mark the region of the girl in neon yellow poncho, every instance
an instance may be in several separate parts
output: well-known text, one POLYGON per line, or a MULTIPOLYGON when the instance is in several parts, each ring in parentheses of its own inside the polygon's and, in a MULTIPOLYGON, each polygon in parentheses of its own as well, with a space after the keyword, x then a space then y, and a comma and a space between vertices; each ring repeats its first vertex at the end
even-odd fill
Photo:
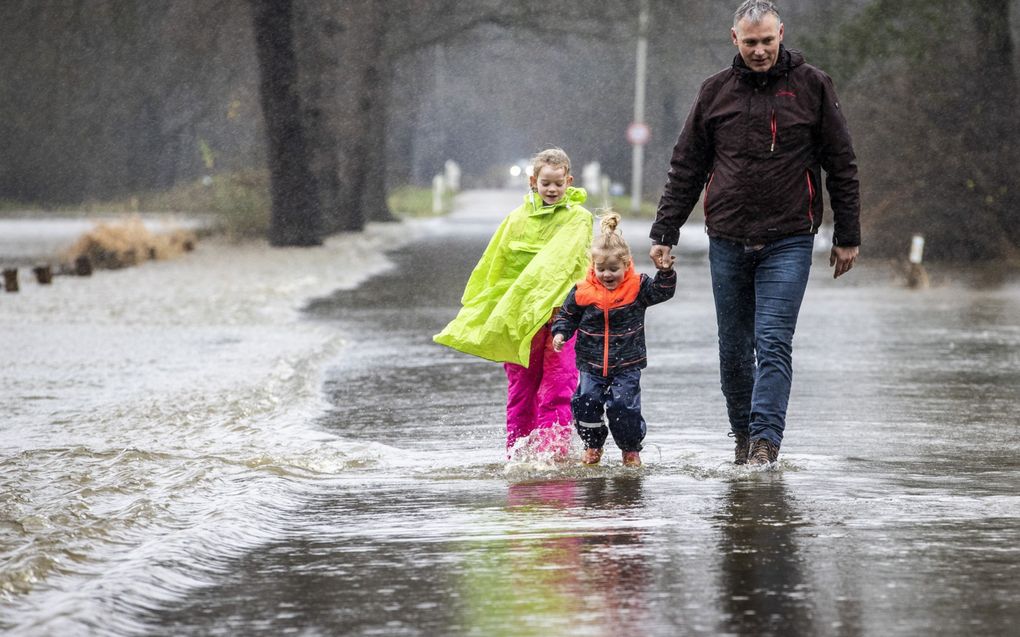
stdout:
POLYGON ((509 458, 516 447, 524 446, 563 457, 568 453, 572 428, 570 401, 578 380, 572 338, 560 353, 553 351, 550 330, 551 320, 574 283, 583 278, 588 266, 588 252, 592 238, 593 216, 581 205, 586 199, 585 190, 572 187, 569 157, 560 149, 549 149, 538 154, 532 161, 531 191, 523 204, 505 217, 469 278, 461 300, 463 306, 455 319, 433 340, 439 343, 469 354, 504 364, 508 380, 507 415, 507 449, 509 458))

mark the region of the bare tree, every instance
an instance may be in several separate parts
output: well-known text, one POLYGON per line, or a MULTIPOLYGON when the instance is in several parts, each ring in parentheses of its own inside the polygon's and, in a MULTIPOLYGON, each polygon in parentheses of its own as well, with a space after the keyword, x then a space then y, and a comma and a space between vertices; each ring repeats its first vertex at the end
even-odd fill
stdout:
POLYGON ((373 3, 370 22, 365 29, 366 42, 364 52, 367 62, 362 69, 362 82, 364 97, 361 106, 366 128, 364 152, 360 159, 363 163, 360 184, 362 192, 360 204, 365 219, 370 221, 385 222, 397 220, 389 208, 386 195, 389 190, 387 182, 387 151, 388 119, 393 77, 392 59, 388 54, 386 46, 387 29, 391 23, 393 7, 389 1, 373 3))
POLYGON ((308 147, 298 92, 298 71, 292 31, 294 20, 291 0, 251 0, 256 49, 260 70, 260 93, 266 128, 272 207, 269 241, 273 246, 308 246, 321 244, 322 239, 322 216, 318 190, 312 164, 312 154, 308 147))

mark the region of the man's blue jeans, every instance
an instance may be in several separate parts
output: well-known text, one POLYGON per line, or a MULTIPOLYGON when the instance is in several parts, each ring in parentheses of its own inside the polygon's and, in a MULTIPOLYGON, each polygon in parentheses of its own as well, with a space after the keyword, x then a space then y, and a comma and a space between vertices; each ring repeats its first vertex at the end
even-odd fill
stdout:
POLYGON ((792 381, 792 343, 799 311, 810 271, 814 235, 802 235, 782 239, 759 246, 750 246, 718 238, 710 238, 710 265, 718 328, 721 386, 726 401, 731 430, 735 434, 749 434, 752 441, 763 438, 777 445, 781 444, 792 381))

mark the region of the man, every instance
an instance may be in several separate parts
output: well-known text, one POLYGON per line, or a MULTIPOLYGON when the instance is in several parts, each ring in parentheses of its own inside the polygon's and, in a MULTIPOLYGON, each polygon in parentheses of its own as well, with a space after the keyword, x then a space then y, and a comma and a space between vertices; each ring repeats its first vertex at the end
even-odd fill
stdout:
POLYGON ((726 401, 737 464, 767 465, 776 462, 783 435, 792 378, 792 339, 810 268, 814 236, 822 220, 821 173, 823 169, 834 215, 833 246, 829 260, 837 279, 853 267, 859 251, 859 186, 854 151, 831 79, 822 71, 805 63, 801 53, 783 47, 784 27, 774 4, 766 0, 747 0, 735 12, 731 38, 738 51, 731 67, 705 80, 673 150, 667 182, 650 235, 654 244, 649 254, 657 265, 670 258, 671 248, 704 187, 705 226, 710 240, 710 266, 718 326, 721 385, 726 401))

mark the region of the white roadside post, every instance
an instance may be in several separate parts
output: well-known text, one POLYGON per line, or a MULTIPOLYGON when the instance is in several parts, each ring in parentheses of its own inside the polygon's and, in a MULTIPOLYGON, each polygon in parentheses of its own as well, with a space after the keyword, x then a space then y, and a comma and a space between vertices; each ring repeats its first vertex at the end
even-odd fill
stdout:
POLYGON ((444 210, 444 202, 443 204, 445 185, 445 180, 443 175, 436 175, 433 177, 432 200, 432 207, 433 213, 438 214, 442 213, 444 210))
POLYGON ((458 163, 452 160, 447 160, 444 165, 444 177, 446 181, 446 185, 451 192, 456 193, 460 191, 461 168, 458 163))
POLYGON ((587 192, 589 196, 594 197, 600 195, 601 181, 601 167, 599 162, 589 162, 583 166, 581 173, 582 177, 582 186, 587 192))
POLYGON ((908 286, 911 288, 927 288, 929 285, 929 277, 922 264, 923 258, 924 245, 925 241, 923 235, 915 234, 912 238, 909 256, 910 269, 908 275, 908 286))

